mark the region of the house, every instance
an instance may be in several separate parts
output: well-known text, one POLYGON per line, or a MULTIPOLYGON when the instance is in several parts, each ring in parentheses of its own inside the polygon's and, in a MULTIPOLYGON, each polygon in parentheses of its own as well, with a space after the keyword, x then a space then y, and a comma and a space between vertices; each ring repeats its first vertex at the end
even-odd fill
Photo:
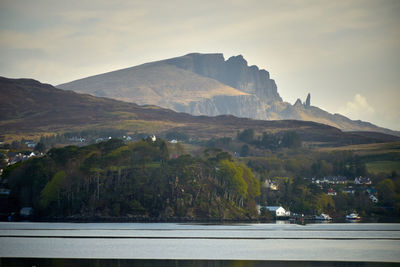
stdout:
POLYGON ((34 211, 32 207, 23 207, 20 211, 20 215, 21 219, 32 219, 34 214, 34 211))
POLYGON ((69 141, 76 142, 85 143, 86 141, 86 139, 81 137, 74 136, 70 138, 69 141))
POLYGON ((369 195, 370 200, 374 203, 378 203, 378 199, 373 195, 369 195))
POLYGON ((336 196, 337 195, 336 191, 332 188, 330 188, 329 190, 328 188, 328 193, 327 194, 332 196, 336 196))
POLYGON ((290 211, 286 211, 283 207, 279 206, 264 206, 263 208, 267 209, 268 211, 272 213, 277 217, 286 217, 290 216, 290 211))
POLYGON ((319 184, 320 182, 320 180, 314 177, 310 178, 303 178, 306 179, 311 179, 311 182, 314 184, 319 184))
POLYGON ((268 188, 273 191, 277 191, 278 189, 278 184, 268 179, 264 182, 266 183, 264 184, 266 188, 268 188))
POLYGON ((342 192, 348 194, 355 194, 355 191, 352 186, 349 186, 345 188, 342 192))
POLYGON ((11 192, 11 190, 6 188, 0 188, 0 196, 9 196, 11 192))
POLYGON ((366 177, 363 177, 359 176, 361 177, 356 177, 354 181, 354 184, 363 185, 361 184, 369 185, 373 183, 371 181, 370 178, 366 177))
POLYGON ((33 140, 29 140, 24 143, 26 144, 28 148, 33 148, 37 145, 36 144, 33 140))
POLYGON ((9 165, 12 165, 18 163, 18 162, 23 161, 24 157, 25 156, 21 153, 15 153, 15 154, 14 156, 14 152, 12 153, 8 153, 12 156, 9 157, 9 165))
POLYGON ((37 155, 33 152, 28 151, 24 152, 23 157, 28 158, 30 158, 35 156, 37 155))
POLYGON ((343 176, 327 176, 323 178, 321 182, 323 183, 334 184, 346 184, 347 182, 347 178, 343 176))

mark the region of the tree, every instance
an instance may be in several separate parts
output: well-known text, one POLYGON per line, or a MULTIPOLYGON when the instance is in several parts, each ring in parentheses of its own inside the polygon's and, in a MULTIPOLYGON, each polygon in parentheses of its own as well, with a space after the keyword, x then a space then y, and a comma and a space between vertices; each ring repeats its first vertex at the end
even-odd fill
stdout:
POLYGON ((312 172, 314 176, 319 177, 323 177, 331 174, 333 170, 332 164, 329 163, 324 160, 319 159, 317 162, 312 164, 312 172))
POLYGON ((245 198, 247 195, 247 189, 248 185, 243 178, 243 170, 239 167, 234 164, 234 163, 227 160, 221 160, 218 169, 217 176, 222 183, 225 184, 225 187, 228 191, 229 195, 234 195, 241 198, 245 198))
POLYGON ((386 179, 378 183, 377 187, 378 195, 380 199, 384 204, 385 205, 393 205, 393 203, 395 199, 395 185, 391 179, 386 179))
POLYGON ((323 193, 316 195, 316 208, 318 213, 321 213, 333 211, 335 207, 335 203, 331 196, 326 195, 328 194, 323 193))
POLYGON ((44 143, 40 142, 39 142, 35 145, 34 150, 39 152, 41 153, 44 153, 46 151, 46 147, 44 143))
POLYGON ((55 174, 53 178, 49 181, 41 192, 40 197, 40 204, 42 208, 46 209, 52 202, 56 201, 60 202, 60 192, 63 185, 66 179, 66 174, 64 171, 60 171, 55 174))
POLYGON ((296 132, 292 131, 290 131, 284 133, 282 141, 282 146, 285 147, 294 149, 295 148, 300 148, 302 144, 301 140, 299 136, 296 132))
POLYGON ((256 179, 253 173, 250 168, 249 168, 245 165, 243 163, 239 165, 242 170, 242 176, 248 186, 247 187, 248 197, 250 198, 254 198, 260 196, 260 184, 258 179, 256 179))
POLYGON ((238 133, 238 140, 239 140, 245 143, 252 143, 254 139, 254 130, 252 129, 247 129, 242 132, 238 133))
POLYGON ((174 139, 180 141, 187 141, 189 138, 187 134, 182 132, 174 131, 170 131, 172 132, 167 132, 166 135, 167 140, 172 140, 174 139))
POLYGON ((277 136, 273 134, 271 134, 264 132, 262 137, 260 141, 260 146, 274 151, 275 150, 279 147, 279 140, 277 136))
POLYGON ((249 150, 250 150, 248 145, 246 144, 241 147, 240 156, 242 157, 244 157, 248 156, 249 152, 249 150))

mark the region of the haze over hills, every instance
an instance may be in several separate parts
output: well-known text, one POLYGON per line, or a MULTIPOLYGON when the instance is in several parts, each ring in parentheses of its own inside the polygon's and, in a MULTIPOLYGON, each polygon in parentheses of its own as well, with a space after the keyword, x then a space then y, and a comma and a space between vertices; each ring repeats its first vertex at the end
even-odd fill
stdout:
POLYGON ((345 131, 368 131, 385 133, 400 136, 399 132, 379 127, 367 122, 351 120, 339 114, 331 114, 317 107, 311 105, 311 96, 309 95, 304 103, 298 99, 294 105, 283 101, 278 92, 275 82, 266 70, 261 70, 256 66, 248 66, 247 62, 241 55, 232 57, 225 61, 223 54, 205 54, 193 53, 183 56, 150 63, 85 78, 59 85, 58 88, 136 103, 141 105, 149 104, 195 115, 201 115, 214 116, 228 114, 241 117, 265 120, 300 120, 317 122, 333 126, 345 131))
POLYGON ((347 133, 333 127, 313 122, 299 121, 274 121, 256 120, 225 115, 216 117, 194 116, 184 113, 179 113, 166 109, 153 106, 140 106, 134 103, 130 103, 57 89, 53 86, 29 79, 9 79, 0 77, 0 133, 6 141, 19 136, 25 136, 37 137, 43 134, 51 134, 91 128, 112 128, 125 130, 129 133, 142 132, 162 134, 168 131, 176 131, 183 132, 194 138, 205 139, 220 137, 234 137, 238 130, 253 129, 258 133, 266 132, 275 133, 290 131, 296 131, 304 142, 319 143, 332 146, 352 144, 398 141, 399 137, 382 134, 358 133, 347 133))

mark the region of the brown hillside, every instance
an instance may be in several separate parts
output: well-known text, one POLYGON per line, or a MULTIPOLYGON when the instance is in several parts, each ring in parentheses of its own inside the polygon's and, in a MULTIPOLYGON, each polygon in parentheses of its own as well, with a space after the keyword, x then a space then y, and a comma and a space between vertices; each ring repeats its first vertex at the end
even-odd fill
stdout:
POLYGON ((165 109, 154 106, 141 106, 134 104, 57 89, 50 85, 41 83, 37 81, 28 79, 14 79, 0 78, 0 134, 10 140, 17 135, 28 135, 35 136, 48 133, 66 132, 76 129, 103 127, 123 129, 129 132, 142 131, 158 134, 172 129, 188 133, 191 137, 206 138, 229 136, 234 137, 238 130, 251 128, 260 133, 265 131, 272 132, 295 131, 302 137, 303 141, 320 143, 331 146, 339 145, 391 141, 397 137, 384 135, 372 136, 362 133, 345 133, 336 128, 318 123, 288 120, 280 121, 264 121, 242 118, 226 115, 214 117, 200 116, 194 116, 165 109))

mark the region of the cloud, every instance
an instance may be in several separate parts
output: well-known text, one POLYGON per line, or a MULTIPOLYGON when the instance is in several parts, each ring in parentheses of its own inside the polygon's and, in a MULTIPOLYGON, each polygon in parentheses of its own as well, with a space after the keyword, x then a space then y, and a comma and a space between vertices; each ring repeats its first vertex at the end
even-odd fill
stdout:
POLYGON ((375 111, 373 107, 368 103, 366 98, 360 94, 356 94, 352 100, 348 102, 347 102, 346 106, 341 108, 338 113, 340 113, 354 119, 362 119, 368 116, 374 115, 375 111))

